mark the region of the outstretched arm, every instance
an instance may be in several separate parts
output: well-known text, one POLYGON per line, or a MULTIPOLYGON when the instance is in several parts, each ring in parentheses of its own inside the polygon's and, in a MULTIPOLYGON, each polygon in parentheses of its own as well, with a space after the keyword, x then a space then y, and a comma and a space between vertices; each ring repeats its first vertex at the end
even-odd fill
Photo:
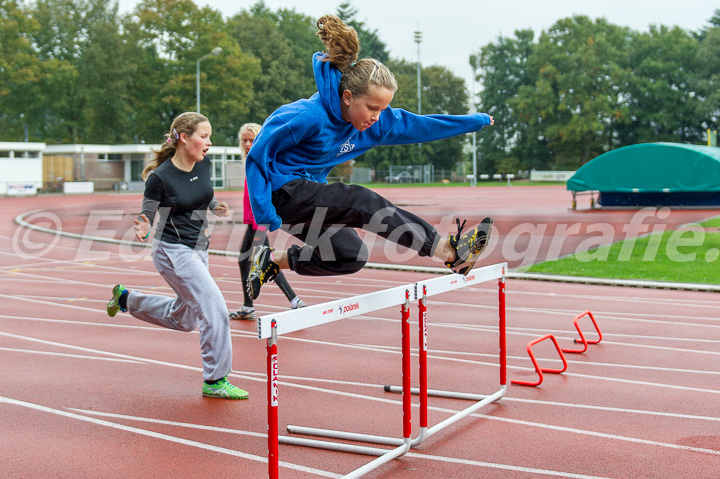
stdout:
POLYGON ((455 136, 481 130, 484 126, 494 125, 494 118, 484 113, 479 113, 464 115, 420 115, 401 109, 392 109, 382 121, 394 123, 383 136, 380 144, 389 145, 409 144, 425 142, 449 138, 455 136))

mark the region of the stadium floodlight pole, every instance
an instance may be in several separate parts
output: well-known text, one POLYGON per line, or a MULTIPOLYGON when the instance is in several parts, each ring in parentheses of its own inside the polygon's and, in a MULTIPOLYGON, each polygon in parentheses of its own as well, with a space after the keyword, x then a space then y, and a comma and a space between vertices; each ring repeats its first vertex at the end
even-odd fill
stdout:
MULTIPOLYGON (((417 87, 418 109, 418 115, 422 114, 421 107, 421 74, 420 51, 420 45, 422 41, 422 33, 419 29, 419 24, 418 29, 414 33, 414 40, 417 44, 417 53, 418 57, 417 68, 417 87)), ((418 143, 419 160, 423 159, 422 158, 421 149, 421 143, 418 143)))
POLYGON ((420 45, 422 41, 422 33, 423 32, 419 31, 419 25, 418 30, 414 32, 414 40, 417 44, 417 54, 418 58, 417 67, 417 87, 418 109, 418 114, 422 114, 421 107, 421 73, 420 50, 420 45))
POLYGON ((222 51, 222 47, 216 47, 210 53, 205 55, 201 57, 197 60, 196 69, 196 112, 200 114, 200 63, 202 60, 211 56, 215 56, 220 55, 222 51))
MULTIPOLYGON (((473 75, 472 79, 471 98, 471 112, 476 113, 477 107, 476 109, 475 87, 477 64, 477 55, 470 55, 470 62, 472 69, 473 75)), ((473 131, 472 136, 472 144, 473 152, 472 150, 473 162, 473 181, 471 182, 471 186, 476 186, 477 178, 477 158, 476 135, 476 131, 473 131)))

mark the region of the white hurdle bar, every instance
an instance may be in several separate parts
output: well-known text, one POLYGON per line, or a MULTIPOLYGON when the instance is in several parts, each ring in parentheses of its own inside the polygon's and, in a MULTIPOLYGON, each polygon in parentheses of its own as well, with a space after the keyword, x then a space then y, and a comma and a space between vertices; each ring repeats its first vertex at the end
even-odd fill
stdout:
MULTIPOLYGON (((473 269, 466 276, 454 274, 415 283, 413 287, 414 299, 419 300, 419 378, 420 388, 410 388, 411 394, 418 394, 420 398, 420 428, 419 435, 411 441, 411 447, 418 446, 428 437, 447 427, 483 407, 503 397, 507 391, 506 368, 506 325, 505 302, 505 277, 507 269, 507 262, 473 269), (498 280, 499 322, 499 353, 500 389, 489 395, 482 395, 448 391, 428 390, 427 377, 427 297, 490 281, 498 280), (428 396, 442 397, 478 401, 476 403, 428 429, 428 396)), ((389 445, 398 445, 403 443, 396 438, 390 438, 290 425, 287 429, 292 433, 389 445)), ((408 387, 384 386, 385 391, 404 394, 408 387)))
MULTIPOLYGON (((258 338, 267 340, 267 371, 268 425, 268 471, 270 479, 277 479, 279 475, 279 443, 313 447, 380 456, 373 461, 343 477, 348 478, 357 478, 374 469, 408 452, 411 445, 411 422, 409 302, 413 284, 399 287, 275 314, 258 318, 258 338), (394 449, 390 450, 357 446, 348 444, 280 436, 279 431, 278 404, 278 361, 277 336, 392 307, 401 306, 402 322, 402 350, 403 388, 408 393, 403 393, 403 438, 398 440, 400 445, 394 449)), ((371 442, 378 436, 354 435, 360 441, 371 442)))

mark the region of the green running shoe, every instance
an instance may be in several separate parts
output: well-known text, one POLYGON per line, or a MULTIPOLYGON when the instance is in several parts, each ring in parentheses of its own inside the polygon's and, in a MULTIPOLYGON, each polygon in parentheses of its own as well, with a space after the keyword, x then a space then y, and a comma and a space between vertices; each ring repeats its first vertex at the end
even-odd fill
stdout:
POLYGON ((128 293, 128 291, 122 284, 118 284, 112 289, 113 295, 111 299, 107 304, 107 313, 110 317, 114 317, 117 313, 119 311, 127 312, 128 310, 120 306, 120 300, 121 296, 128 293))
POLYGON ((271 253, 273 249, 269 247, 260 245, 262 246, 255 246, 252 251, 252 263, 250 272, 248 276, 246 287, 248 293, 253 300, 257 299, 260 293, 260 287, 264 284, 274 280, 279 272, 279 265, 272 260, 271 253))
POLYGON ((203 396, 235 400, 246 399, 250 396, 248 392, 237 387, 228 382, 227 377, 226 377, 213 384, 208 384, 206 381, 203 385, 202 392, 203 396))
POLYGON ((459 219, 455 219, 458 227, 458 231, 457 235, 450 235, 449 238, 450 245, 456 250, 456 260, 444 263, 455 273, 466 275, 473 267, 481 254, 489 242, 492 229, 493 222, 492 218, 485 217, 480 224, 472 228, 463 234, 462 231, 466 223, 464 220, 461 225, 459 219))

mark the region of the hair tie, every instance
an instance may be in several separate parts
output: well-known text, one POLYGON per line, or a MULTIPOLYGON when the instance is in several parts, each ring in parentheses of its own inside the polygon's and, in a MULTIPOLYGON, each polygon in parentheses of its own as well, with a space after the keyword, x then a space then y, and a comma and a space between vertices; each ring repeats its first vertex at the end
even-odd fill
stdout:
POLYGON ((171 142, 171 137, 168 137, 167 140, 168 143, 171 142))

